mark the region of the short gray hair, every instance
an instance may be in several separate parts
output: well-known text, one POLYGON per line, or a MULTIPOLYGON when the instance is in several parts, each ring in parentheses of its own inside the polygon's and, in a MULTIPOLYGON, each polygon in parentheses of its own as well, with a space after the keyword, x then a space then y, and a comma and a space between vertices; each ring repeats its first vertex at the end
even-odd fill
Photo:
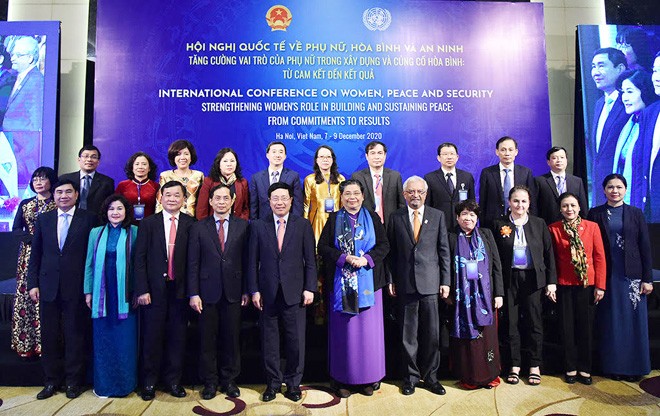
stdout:
POLYGON ((406 179, 406 180, 403 184, 403 188, 404 190, 408 189, 408 185, 412 182, 422 182, 424 186, 424 191, 428 191, 428 185, 426 181, 422 177, 415 175, 414 175, 410 177, 406 179))

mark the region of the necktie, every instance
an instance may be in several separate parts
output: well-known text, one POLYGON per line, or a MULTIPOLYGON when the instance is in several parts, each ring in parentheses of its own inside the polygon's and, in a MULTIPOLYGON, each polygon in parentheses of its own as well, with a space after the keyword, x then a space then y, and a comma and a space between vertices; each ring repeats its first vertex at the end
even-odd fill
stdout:
POLYGON ((83 189, 81 190, 80 197, 79 207, 82 209, 87 209, 87 201, 90 185, 91 187, 91 176, 86 174, 83 178, 83 189))
POLYGON ((375 190, 376 202, 375 200, 377 214, 378 214, 380 218, 382 223, 384 223, 383 208, 382 187, 381 174, 375 174, 374 176, 376 179, 376 185, 375 190))
POLYGON ((221 219, 217 221, 215 221, 219 224, 218 231, 219 238, 221 250, 223 253, 225 249, 225 241, 224 226, 225 219, 221 219))
POLYGON ((171 223, 169 232, 168 253, 168 280, 174 280, 174 259, 173 259, 175 244, 176 234, 177 228, 176 223, 176 219, 173 215, 170 219, 171 223))
POLYGON ((271 184, 278 182, 279 176, 279 172, 277 171, 275 171, 271 173, 271 184))
POLYGON ((417 242, 419 237, 419 234, 421 226, 419 219, 419 213, 417 210, 413 210, 413 229, 415 241, 417 242))
POLYGON ((67 213, 63 213, 62 215, 61 213, 62 220, 60 224, 60 228, 59 233, 60 236, 59 245, 61 251, 64 245, 68 234, 69 226, 69 214, 67 213))
POLYGON ((278 245, 278 249, 281 253, 285 233, 285 229, 286 225, 285 226, 285 221, 283 218, 278 219, 277 237, 278 245))
POLYGON ((559 195, 563 194, 565 191, 565 178, 562 176, 557 176, 557 190, 559 195))
POLYGON ((509 207, 509 199, 508 201, 510 191, 512 187, 512 183, 510 174, 508 173, 512 170, 510 169, 504 169, 505 174, 503 183, 503 187, 504 195, 503 193, 504 205, 504 213, 505 215, 508 211, 509 207))
POLYGON ((454 175, 451 173, 447 173, 446 176, 448 187, 451 195, 452 193, 452 196, 455 190, 455 187, 451 178, 454 175))

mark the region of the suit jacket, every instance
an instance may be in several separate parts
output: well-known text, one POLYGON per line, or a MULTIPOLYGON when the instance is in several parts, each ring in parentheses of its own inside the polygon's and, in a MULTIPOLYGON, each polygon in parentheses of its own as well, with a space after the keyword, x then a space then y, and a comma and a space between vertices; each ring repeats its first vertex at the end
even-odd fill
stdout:
POLYGON ((222 298, 232 303, 240 301, 243 290, 243 274, 247 261, 249 232, 247 220, 230 215, 229 220, 228 232, 225 243, 225 250, 222 252, 214 216, 210 216, 192 225, 189 232, 187 279, 187 293, 188 297, 199 295, 204 303, 216 303, 222 298))
MULTIPOLYGON (((481 208, 480 222, 483 227, 491 227, 493 220, 500 217, 504 214, 504 199, 502 183, 500 175, 499 164, 496 164, 483 169, 480 176, 479 195, 479 204, 481 208)), ((523 185, 530 189, 530 208, 529 210, 532 215, 536 215, 536 185, 531 170, 525 166, 514 164, 514 186, 519 185, 523 185)))
MULTIPOLYGON (((547 225, 562 219, 558 200, 559 196, 554 178, 550 172, 535 178, 537 190, 537 198, 538 216, 545 220, 547 225)), ((566 173, 565 175, 567 192, 571 192, 577 196, 580 207, 580 214, 583 218, 587 216, 589 209, 588 201, 584 186, 582 179, 576 176, 566 173)))
MULTIPOLYGON (((623 233, 625 247, 624 266, 625 276, 631 278, 638 278, 647 283, 652 283, 652 258, 650 238, 647 225, 644 218, 644 214, 639 208, 624 204, 623 207, 623 233)), ((621 259, 614 259, 611 255, 611 243, 609 234, 608 205, 606 204, 593 208, 589 214, 589 220, 597 223, 600 229, 604 244, 604 248, 607 258, 607 278, 611 279, 612 263, 621 261, 621 259)))
POLYGON ((27 289, 39 288, 41 299, 48 302, 54 301, 59 293, 62 300, 69 301, 83 298, 83 286, 87 248, 90 231, 97 223, 97 216, 82 209, 76 209, 72 218, 64 245, 60 251, 57 234, 58 224, 58 211, 55 210, 39 215, 36 222, 35 232, 32 241, 32 249, 29 263, 27 289))
POLYGON ((476 200, 475 193, 475 183, 472 174, 464 170, 456 169, 456 186, 454 192, 450 193, 448 185, 442 169, 438 169, 425 175, 424 178, 428 185, 428 192, 425 205, 441 210, 444 214, 445 221, 447 229, 451 229, 457 224, 454 210, 456 205, 460 202, 459 197, 459 189, 465 189, 468 193, 467 198, 476 200))
POLYGON ((44 77, 36 66, 27 73, 18 89, 12 94, 9 97, 3 122, 3 131, 42 131, 42 125, 43 104, 44 84, 44 77))
MULTIPOLYGON (((387 226, 390 214, 395 211, 406 206, 405 200, 403 197, 403 189, 401 176, 399 172, 388 168, 383 168, 383 187, 382 191, 383 195, 383 216, 384 220, 383 224, 387 226)), ((363 206, 375 212, 375 204, 374 185, 370 170, 367 168, 353 173, 351 178, 360 182, 365 189, 363 206)))
POLYGON ((604 125, 601 137, 599 152, 596 151, 596 136, 599 117, 605 103, 603 95, 595 104, 594 117, 591 130, 591 139, 587 149, 591 157, 590 159, 593 167, 591 171, 591 178, 593 182, 592 191, 593 200, 592 205, 594 206, 603 204, 606 200, 601 187, 601 183, 604 177, 612 172, 613 161, 616 150, 617 142, 622 129, 630 117, 626 112, 621 97, 621 93, 613 105, 604 125))
POLYGON ((660 222, 660 151, 656 156, 654 160, 651 160, 651 155, 653 143, 653 135, 655 131, 656 124, 660 116, 660 102, 656 102, 643 110, 639 119, 640 131, 639 137, 633 151, 633 164, 632 180, 628 188, 631 193, 631 205, 643 208, 650 222, 660 222), (648 192, 651 184, 655 192, 648 192), (653 173, 650 175, 651 166, 653 166, 653 173), (649 183, 649 179, 653 180, 653 184, 649 183))
MULTIPOLYGON (((588 284, 603 290, 606 290, 606 258, 601 235, 598 225, 592 221, 582 220, 578 230, 578 234, 584 246, 588 264, 587 271, 588 284)), ((577 276, 573 265, 568 234, 564 230, 562 221, 559 221, 552 224, 548 227, 552 238, 558 284, 562 285, 573 286, 583 285, 577 276)))
MULTIPOLYGON (((248 182, 244 177, 234 182, 235 195, 235 199, 233 207, 232 214, 247 221, 249 218, 249 199, 248 182)), ((209 195, 211 190, 216 186, 221 184, 221 182, 216 182, 210 177, 205 177, 199 192, 195 213, 196 218, 200 220, 213 215, 213 211, 209 203, 209 195)))
MULTIPOLYGON (((268 168, 252 175, 249 185, 249 191, 250 209, 249 216, 250 220, 254 220, 267 217, 272 215, 272 211, 268 199, 268 189, 270 185, 270 179, 268 175, 268 168)), ((300 181, 300 177, 298 173, 285 167, 283 167, 278 181, 287 183, 293 186, 293 202, 291 211, 295 216, 303 216, 303 194, 300 181)))
POLYGON ((422 295, 438 294, 440 285, 450 286, 450 260, 446 226, 443 212, 431 207, 425 207, 420 229, 418 241, 414 239, 413 229, 409 217, 408 206, 394 212, 390 217, 387 233, 390 246, 390 253, 388 258, 396 290, 402 293, 409 294, 418 293, 422 295))
MULTIPOLYGON (((167 303, 166 280, 167 282, 168 256, 163 219, 163 213, 159 212, 142 220, 138 232, 134 257, 135 296, 140 296, 146 293, 150 294, 152 303, 156 305, 167 303)), ((189 229, 196 220, 184 213, 180 213, 177 228, 174 253, 174 278, 177 298, 181 299, 185 297, 187 253, 189 229)))
MULTIPOLYGON (((489 267, 491 282, 491 289, 493 297, 504 297, 504 288, 502 274, 502 268, 496 244, 493 238, 491 231, 485 228, 479 228, 484 244, 489 261, 489 267)), ((451 286, 450 298, 453 302, 455 298, 456 282, 456 269, 454 266, 454 261, 460 228, 457 226, 453 231, 448 234, 448 240, 450 251, 451 265, 450 269, 451 273, 451 286)))
POLYGON ((315 240, 311 225, 308 220, 293 214, 289 214, 281 252, 279 251, 273 215, 271 214, 251 223, 249 263, 248 268, 248 292, 252 294, 259 291, 265 305, 274 305, 279 287, 281 287, 285 303, 290 306, 301 303, 303 290, 315 292, 317 287, 317 278, 315 254, 315 240))
MULTIPOLYGON (((544 288, 548 284, 557 284, 557 277, 552 242, 546 223, 540 218, 529 215, 527 223, 523 227, 527 244, 531 254, 534 269, 536 276, 536 289, 544 288)), ((505 290, 509 288, 511 280, 514 243, 514 235, 516 227, 510 220, 508 215, 494 221, 492 231, 497 245, 502 267, 502 273, 505 290), (504 226, 508 226, 512 232, 507 236, 503 235, 501 231, 504 226)))
MULTIPOLYGON (((341 257, 342 252, 335 247, 335 230, 337 213, 335 212, 330 214, 321 234, 317 247, 318 253, 323 259, 326 292, 330 297, 334 292, 334 278, 337 260, 341 257)), ((390 249, 385 227, 380 222, 379 216, 372 211, 368 210, 370 216, 374 225, 374 229, 376 240, 376 245, 370 250, 366 254, 372 258, 374 265, 373 271, 374 283, 374 290, 379 290, 387 284, 387 280, 385 263, 386 257, 390 249)))
MULTIPOLYGON (((87 210, 98 215, 101 210, 101 205, 106 198, 114 193, 115 187, 113 179, 97 171, 93 177, 87 198, 87 210)), ((60 176, 59 180, 67 179, 77 184, 79 188, 81 182, 80 175, 80 171, 68 173, 60 176)))

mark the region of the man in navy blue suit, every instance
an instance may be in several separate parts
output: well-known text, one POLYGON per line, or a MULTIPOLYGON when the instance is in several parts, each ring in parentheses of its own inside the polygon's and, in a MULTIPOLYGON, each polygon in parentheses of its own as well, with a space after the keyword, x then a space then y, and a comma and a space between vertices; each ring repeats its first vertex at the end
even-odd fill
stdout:
POLYGON ((214 214, 192 225, 190 230, 188 251, 187 290, 190 305, 200 316, 199 322, 200 332, 200 352, 199 373, 204 386, 201 395, 202 399, 209 400, 215 397, 219 380, 221 391, 226 392, 227 396, 235 398, 240 396, 240 391, 234 380, 240 374, 240 347, 239 343, 241 307, 248 304, 248 295, 243 293, 243 275, 247 261, 249 231, 247 221, 230 214, 234 201, 234 193, 228 185, 220 184, 211 189, 209 202, 214 214), (220 374, 218 374, 218 361, 220 365, 220 374))
POLYGON ((277 182, 282 182, 291 185, 293 189, 293 200, 292 213, 298 216, 303 216, 303 196, 299 173, 282 166, 286 158, 286 148, 283 142, 275 141, 269 144, 266 150, 266 156, 269 161, 269 167, 252 175, 249 185, 250 207, 250 220, 260 219, 266 217, 272 213, 268 198, 268 190, 270 185, 277 182))
POLYGON ((483 169, 480 176, 479 193, 479 202, 482 212, 480 223, 482 227, 490 228, 493 220, 506 214, 508 210, 508 193, 513 186, 520 185, 526 186, 530 191, 531 200, 530 205, 530 214, 536 215, 536 190, 534 178, 530 169, 524 166, 514 163, 515 159, 518 154, 518 145, 515 139, 505 135, 496 142, 496 154, 500 160, 498 164, 487 167, 483 169))
POLYGON ((27 286, 30 296, 34 302, 40 302, 40 313, 42 344, 42 355, 41 360, 45 378, 45 386, 37 396, 39 400, 46 399, 52 396, 63 380, 66 385, 66 397, 72 399, 82 394, 85 374, 85 364, 88 348, 85 337, 89 332, 90 316, 86 306, 83 291, 83 283, 88 240, 90 231, 97 223, 95 215, 75 206, 78 196, 77 183, 67 180, 63 180, 53 186, 53 196, 57 209, 38 216, 33 240, 28 272, 27 286), (60 338, 64 339, 64 353, 61 347, 60 338))
POLYGON ((595 104, 593 121, 587 145, 588 158, 591 168, 589 172, 591 184, 590 190, 592 197, 592 206, 600 205, 605 203, 605 197, 600 188, 600 183, 605 176, 611 173, 617 142, 622 129, 630 117, 626 112, 618 90, 616 88, 616 82, 619 75, 627 69, 627 63, 624 53, 612 47, 597 49, 593 54, 591 74, 597 88, 605 94, 599 98, 595 104))
POLYGON ((317 285, 315 254, 315 238, 309 221, 290 212, 295 199, 292 186, 282 182, 274 182, 268 189, 268 196, 273 213, 251 223, 249 263, 248 268, 248 290, 252 295, 252 301, 255 307, 261 311, 260 320, 262 351, 267 380, 266 389, 262 397, 263 402, 272 401, 280 390, 283 381, 287 387, 285 397, 293 401, 301 400, 300 385, 304 369, 305 345, 306 306, 312 303, 317 285), (286 362, 284 374, 280 367, 280 323, 283 333, 286 362))

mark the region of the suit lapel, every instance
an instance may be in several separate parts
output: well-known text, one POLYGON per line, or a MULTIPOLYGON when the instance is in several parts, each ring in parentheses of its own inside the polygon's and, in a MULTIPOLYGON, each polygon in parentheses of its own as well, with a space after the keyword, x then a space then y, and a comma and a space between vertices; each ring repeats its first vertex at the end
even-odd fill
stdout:
MULTIPOLYGON (((438 177, 442 187, 445 191, 450 197, 453 197, 452 193, 450 192, 448 184, 446 178, 442 169, 439 169, 436 173, 438 177)), ((458 178, 456 178, 457 180, 457 184, 458 182, 458 178)))
POLYGON ((155 215, 160 217, 156 225, 156 240, 162 251, 162 252, 166 259, 168 257, 167 248, 167 244, 165 236, 164 217, 162 212, 155 215))
MULTIPOLYGON (((284 252, 291 239, 292 237, 293 239, 293 231, 295 220, 297 220, 298 219, 291 216, 293 215, 289 215, 288 221, 285 224, 285 232, 284 239, 282 244, 282 248, 281 252, 284 252)), ((276 237, 276 246, 277 244, 277 235, 276 237)))
MULTIPOLYGON (((405 211, 405 212, 399 215, 399 220, 403 222, 403 227, 407 232, 409 238, 412 244, 415 246, 416 242, 414 238, 414 233, 412 225, 409 219, 407 207, 405 211)), ((420 235, 421 233, 421 228, 420 230, 420 235)))
MULTIPOLYGON (((214 246, 218 252, 218 253, 222 254, 219 238, 218 230, 216 228, 215 221, 215 217, 212 215, 206 219, 206 226, 213 242, 214 246)), ((231 233, 227 237, 227 243, 231 234, 231 233)), ((225 244, 225 248, 228 246, 225 244)), ((229 228, 231 229, 231 225, 229 228)))
MULTIPOLYGON (((375 204, 374 185, 373 178, 369 169, 367 168, 365 172, 364 171, 365 179, 365 183, 367 184, 367 188, 366 191, 369 197, 374 203, 375 204)), ((383 187, 384 185, 384 177, 383 179, 383 187)), ((375 206, 374 207, 370 207, 371 209, 375 208, 375 206)))
MULTIPOLYGON (((559 196, 555 182, 551 173, 546 178, 546 182, 550 188, 555 198, 558 198, 559 196)), ((568 175, 565 176, 566 180, 566 185, 568 191, 568 175)))
POLYGON ((67 237, 61 251, 63 252, 71 243, 71 235, 75 233, 80 226, 81 218, 80 219, 79 209, 76 209, 72 218, 67 235, 67 237))
MULTIPOLYGON (((494 185, 497 190, 498 196, 499 197, 498 201, 503 201, 503 189, 501 177, 500 178, 499 164, 494 166, 494 170, 493 168, 490 173, 492 177, 494 185)), ((515 173, 514 171, 514 175, 515 177, 515 173)))

